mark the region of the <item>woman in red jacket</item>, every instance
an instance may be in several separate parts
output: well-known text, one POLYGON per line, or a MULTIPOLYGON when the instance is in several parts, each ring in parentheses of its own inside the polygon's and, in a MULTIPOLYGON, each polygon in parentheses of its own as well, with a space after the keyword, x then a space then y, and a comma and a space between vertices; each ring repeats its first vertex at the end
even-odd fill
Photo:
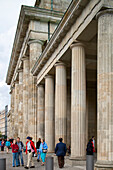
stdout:
POLYGON ((31 141, 31 137, 27 137, 26 148, 26 154, 28 154, 28 158, 27 167, 26 165, 25 169, 29 169, 30 164, 31 161, 31 167, 30 168, 35 168, 34 163, 32 157, 33 154, 31 153, 35 152, 37 155, 37 151, 32 140, 31 141))
POLYGON ((17 144, 16 145, 16 140, 14 139, 12 144, 11 145, 12 149, 13 159, 12 166, 15 167, 15 160, 16 162, 16 167, 20 166, 19 165, 18 160, 18 152, 19 148, 17 144))

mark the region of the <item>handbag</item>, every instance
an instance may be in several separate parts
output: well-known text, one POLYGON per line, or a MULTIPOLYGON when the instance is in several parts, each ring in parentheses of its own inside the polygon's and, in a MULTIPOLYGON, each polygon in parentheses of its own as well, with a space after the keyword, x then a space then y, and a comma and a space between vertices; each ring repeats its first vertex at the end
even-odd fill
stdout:
POLYGON ((43 149, 43 153, 47 153, 48 150, 47 149, 43 149))

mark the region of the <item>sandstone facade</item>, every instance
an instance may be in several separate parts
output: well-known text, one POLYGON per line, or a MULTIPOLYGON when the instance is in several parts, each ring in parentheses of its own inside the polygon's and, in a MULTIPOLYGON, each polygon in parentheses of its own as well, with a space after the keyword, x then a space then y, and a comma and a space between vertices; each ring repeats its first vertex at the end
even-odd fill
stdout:
POLYGON ((112 48, 113 42, 113 4, 112 0, 91 0, 63 1, 37 0, 34 7, 30 7, 22 6, 21 13, 18 23, 17 32, 15 38, 11 59, 9 65, 6 81, 11 88, 11 105, 9 126, 10 128, 9 137, 16 137, 19 135, 24 142, 27 135, 32 136, 35 143, 39 137, 44 138, 48 144, 49 148, 49 152, 53 152, 55 145, 58 141, 59 137, 63 137, 64 141, 68 147, 71 146, 71 154, 70 161, 81 161, 85 160, 86 150, 86 144, 93 134, 96 137, 97 161, 94 168, 98 170, 100 169, 109 170, 113 169, 113 134, 112 130, 113 104, 112 100, 113 92, 113 80, 112 76, 113 54, 112 48))

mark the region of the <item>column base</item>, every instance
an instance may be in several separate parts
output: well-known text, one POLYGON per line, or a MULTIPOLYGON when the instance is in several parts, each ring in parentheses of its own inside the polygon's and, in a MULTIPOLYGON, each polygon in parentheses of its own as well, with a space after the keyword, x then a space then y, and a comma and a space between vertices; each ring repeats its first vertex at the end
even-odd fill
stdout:
POLYGON ((71 156, 68 161, 69 161, 69 165, 70 164, 73 166, 81 166, 86 165, 86 157, 85 156, 83 157, 73 157, 71 156))
POLYGON ((97 161, 95 164, 95 170, 113 170, 113 161, 97 161))
POLYGON ((86 161, 86 156, 80 157, 75 157, 71 156, 70 159, 71 160, 82 161, 86 161))

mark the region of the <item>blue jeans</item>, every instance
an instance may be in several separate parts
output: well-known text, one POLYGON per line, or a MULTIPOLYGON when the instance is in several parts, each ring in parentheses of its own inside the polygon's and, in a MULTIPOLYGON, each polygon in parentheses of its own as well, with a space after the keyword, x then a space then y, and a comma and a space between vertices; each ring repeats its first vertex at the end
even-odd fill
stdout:
POLYGON ((21 158, 21 164, 24 165, 23 156, 23 155, 22 151, 19 151, 18 154, 18 162, 20 166, 20 160, 21 158), (20 156, 20 159, 19 158, 20 156))
POLYGON ((39 149, 37 149, 37 153, 38 155, 37 159, 39 160, 40 158, 39 149))
POLYGON ((13 155, 13 161, 12 166, 15 166, 15 160, 16 162, 16 166, 18 166, 19 165, 18 160, 18 153, 12 153, 13 155))

